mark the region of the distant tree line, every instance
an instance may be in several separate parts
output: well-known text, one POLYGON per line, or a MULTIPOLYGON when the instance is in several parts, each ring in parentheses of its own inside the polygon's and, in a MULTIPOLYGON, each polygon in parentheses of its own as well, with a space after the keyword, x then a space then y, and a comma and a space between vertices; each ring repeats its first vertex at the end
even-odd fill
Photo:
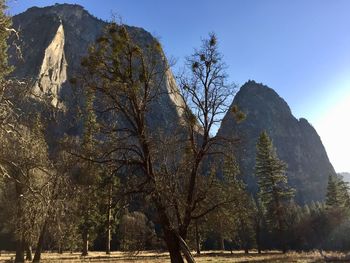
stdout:
POLYGON ((257 151, 255 172, 258 180, 259 191, 257 197, 252 197, 246 191, 243 181, 238 180, 235 194, 240 198, 232 206, 224 207, 200 221, 192 227, 191 243, 193 247, 197 244, 197 253, 200 253, 200 249, 211 250, 231 250, 238 249, 243 250, 247 253, 253 249, 259 251, 277 249, 284 251, 290 250, 297 251, 324 250, 349 251, 350 245, 348 234, 350 230, 350 200, 348 183, 339 176, 329 175, 326 200, 322 202, 313 202, 303 205, 296 204, 293 200, 294 189, 290 188, 287 183, 287 178, 285 174, 286 165, 278 159, 276 152, 266 132, 262 132, 257 143, 257 151))
POLYGON ((211 33, 185 62, 187 70, 178 78, 179 90, 164 90, 164 83, 171 72, 158 40, 146 44, 135 41, 124 25, 110 23, 99 38, 92 44, 81 62, 82 72, 69 81, 74 86, 75 118, 67 124, 65 112, 51 106, 49 97, 34 98, 31 92, 32 81, 13 78, 6 58, 10 34, 18 33, 11 28, 11 19, 6 14, 5 0, 0 0, 0 138, 2 146, 0 152, 0 250, 16 250, 15 262, 31 261, 40 263, 42 250, 53 250, 59 253, 79 251, 86 257, 90 250, 105 250, 108 255, 112 250, 137 251, 152 249, 169 250, 171 262, 196 262, 191 253, 209 249, 230 250, 242 249, 247 253, 255 248, 259 252, 272 249, 289 250, 348 250, 350 246, 349 230, 350 224, 349 210, 350 200, 348 185, 338 176, 329 176, 326 201, 300 206, 293 201, 295 190, 288 186, 285 163, 279 159, 267 132, 263 131, 258 139, 255 171, 259 192, 255 197, 247 192, 232 150, 239 141, 213 136, 213 130, 229 109, 237 122, 244 121, 244 114, 235 106, 229 108, 236 87, 229 83, 225 64, 219 51, 216 35, 211 33), (151 127, 148 114, 164 95, 176 96, 178 102, 179 122, 165 129, 151 127), (82 128, 79 134, 65 134, 56 140, 54 149, 49 147, 47 131, 63 124, 82 128))

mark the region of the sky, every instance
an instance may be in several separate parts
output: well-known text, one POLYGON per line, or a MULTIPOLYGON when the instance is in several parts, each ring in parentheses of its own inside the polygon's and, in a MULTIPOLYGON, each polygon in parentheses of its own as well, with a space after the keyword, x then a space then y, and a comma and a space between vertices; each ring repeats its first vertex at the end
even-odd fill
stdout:
POLYGON ((304 117, 315 127, 326 149, 331 162, 337 172, 350 172, 350 159, 348 154, 350 147, 350 124, 349 120, 350 108, 350 0, 189 0, 106 0, 102 1, 90 0, 56 1, 46 0, 8 0, 10 14, 17 14, 32 6, 45 6, 57 3, 74 3, 82 5, 94 16, 108 20, 114 15, 120 16, 123 22, 130 25, 142 27, 160 39, 167 56, 176 59, 175 72, 182 67, 185 57, 191 54, 195 47, 199 47, 201 40, 214 31, 218 37, 220 50, 228 67, 229 80, 240 86, 250 79, 273 88, 289 105, 295 117, 304 117))

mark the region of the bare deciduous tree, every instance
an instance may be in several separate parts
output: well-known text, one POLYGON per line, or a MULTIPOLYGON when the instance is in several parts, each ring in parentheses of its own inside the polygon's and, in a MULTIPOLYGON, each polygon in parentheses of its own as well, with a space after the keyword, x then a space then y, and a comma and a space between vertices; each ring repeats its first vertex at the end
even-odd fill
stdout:
MULTIPOLYGON (((223 115, 229 108, 228 101, 233 95, 233 86, 226 83, 227 78, 224 64, 218 51, 215 35, 211 35, 209 40, 203 41, 203 47, 188 60, 191 70, 190 77, 182 79, 181 92, 174 90, 164 90, 163 86, 169 71, 169 66, 158 42, 154 40, 150 43, 140 45, 130 36, 126 27, 112 23, 106 28, 105 33, 89 50, 89 54, 82 62, 84 70, 80 80, 88 102, 93 96, 93 102, 88 104, 94 110, 99 129, 93 136, 101 141, 101 149, 93 156, 86 155, 81 157, 98 163, 113 166, 122 176, 121 181, 125 186, 125 194, 142 194, 146 200, 149 200, 157 212, 157 219, 162 227, 164 240, 167 245, 172 262, 183 262, 182 252, 188 262, 195 262, 186 243, 188 228, 192 220, 204 216, 230 200, 211 195, 212 190, 219 187, 223 188, 225 184, 218 184, 219 167, 211 167, 213 163, 210 159, 224 154, 223 146, 229 143, 221 138, 212 137, 214 126, 220 122, 223 115), (149 114, 154 106, 164 93, 178 97, 183 103, 178 104, 182 120, 171 134, 165 130, 151 130, 149 122, 149 114)), ((236 117, 242 117, 240 112, 236 111, 236 117)))

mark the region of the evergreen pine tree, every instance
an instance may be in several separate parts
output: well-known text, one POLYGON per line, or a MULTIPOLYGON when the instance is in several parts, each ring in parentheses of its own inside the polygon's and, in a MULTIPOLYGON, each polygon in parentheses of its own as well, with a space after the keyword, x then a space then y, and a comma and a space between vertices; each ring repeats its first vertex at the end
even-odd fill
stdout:
POLYGON ((339 195, 340 201, 343 207, 346 208, 350 209, 350 199, 349 186, 347 182, 346 182, 342 179, 340 179, 339 182, 339 195))
POLYGON ((342 178, 335 175, 329 175, 327 188, 326 203, 327 207, 334 207, 332 208, 339 207, 345 207, 349 208, 350 202, 349 187, 347 183, 342 180, 342 178))
POLYGON ((327 190, 326 199, 326 205, 329 207, 335 207, 339 206, 340 202, 339 197, 339 187, 337 179, 334 175, 329 175, 328 180, 327 190))
POLYGON ((265 131, 261 133, 257 143, 257 149, 255 171, 256 176, 258 180, 259 191, 258 195, 260 200, 266 211, 265 215, 267 223, 271 231, 276 233, 279 244, 284 251, 286 250, 283 236, 287 228, 286 219, 286 205, 292 198, 294 194, 294 190, 288 186, 287 178, 285 173, 286 169, 286 164, 278 158, 271 140, 265 131))
POLYGON ((310 209, 309 205, 307 204, 306 203, 303 207, 303 215, 305 216, 309 216, 311 212, 310 209))

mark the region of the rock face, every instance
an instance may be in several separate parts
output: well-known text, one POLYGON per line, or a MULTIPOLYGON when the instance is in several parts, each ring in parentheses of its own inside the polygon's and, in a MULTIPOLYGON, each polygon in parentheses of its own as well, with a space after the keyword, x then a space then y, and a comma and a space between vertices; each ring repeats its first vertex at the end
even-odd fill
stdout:
POLYGON ((327 183, 329 174, 336 174, 328 158, 320 138, 314 128, 310 125, 306 119, 297 119, 293 116, 287 103, 273 90, 263 85, 250 81, 243 85, 235 97, 232 105, 237 105, 242 111, 246 113, 246 118, 242 123, 237 123, 229 112, 225 117, 218 132, 218 136, 223 136, 229 138, 237 137, 240 141, 235 149, 240 167, 241 174, 251 192, 257 192, 256 180, 254 174, 256 143, 260 133, 266 130, 272 139, 277 151, 278 157, 288 164, 287 174, 290 185, 296 189, 296 199, 298 203, 306 203, 312 200, 323 200, 325 196, 327 183))
POLYGON ((63 84, 67 79, 67 62, 65 58, 64 46, 65 44, 65 38, 63 26, 64 25, 60 24, 56 33, 52 41, 45 51, 38 78, 33 90, 34 96, 41 97, 43 94, 52 97, 51 104, 55 107, 61 107, 58 103, 58 99, 60 95, 61 88, 63 84))
MULTIPOLYGON (((51 103, 54 107, 65 108, 70 108, 74 102, 72 99, 72 87, 68 80, 76 76, 80 69, 81 58, 87 54, 87 50, 90 44, 94 42, 103 32, 103 28, 107 25, 104 21, 98 19, 89 14, 84 8, 78 5, 64 4, 57 4, 53 6, 41 8, 34 7, 21 14, 17 15, 13 18, 13 25, 20 31, 21 41, 21 47, 23 60, 16 57, 14 48, 10 49, 10 63, 15 66, 14 76, 21 78, 30 78, 35 83, 33 89, 34 96, 39 100, 41 95, 48 94, 52 97, 51 103)), ((162 97, 153 104, 150 114, 153 117, 148 119, 151 127, 165 127, 171 129, 173 125, 178 124, 180 113, 176 104, 180 103, 179 98, 166 92, 162 92, 162 97)), ((151 34, 140 28, 134 27, 127 27, 131 37, 143 47, 155 40, 151 34)), ((166 73, 166 78, 163 82, 161 88, 165 91, 177 91, 177 86, 171 71, 166 73)))

